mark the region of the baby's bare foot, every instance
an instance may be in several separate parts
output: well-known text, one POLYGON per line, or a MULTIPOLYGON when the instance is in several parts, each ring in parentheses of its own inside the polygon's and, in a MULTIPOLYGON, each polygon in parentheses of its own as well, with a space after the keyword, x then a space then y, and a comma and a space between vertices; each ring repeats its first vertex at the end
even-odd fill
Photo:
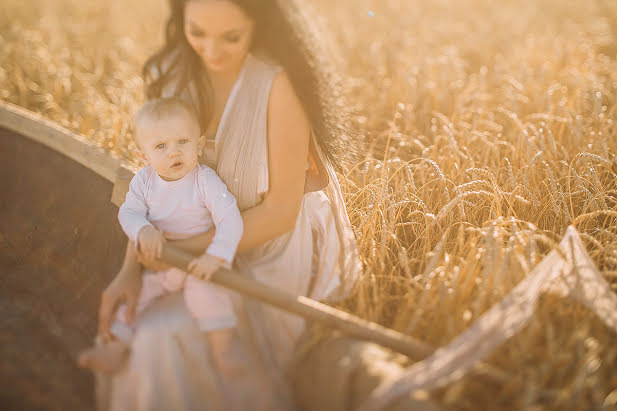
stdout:
POLYGON ((129 345, 119 340, 116 340, 111 342, 95 346, 84 351, 79 355, 77 361, 79 366, 110 375, 117 373, 121 369, 129 355, 130 349, 129 345))

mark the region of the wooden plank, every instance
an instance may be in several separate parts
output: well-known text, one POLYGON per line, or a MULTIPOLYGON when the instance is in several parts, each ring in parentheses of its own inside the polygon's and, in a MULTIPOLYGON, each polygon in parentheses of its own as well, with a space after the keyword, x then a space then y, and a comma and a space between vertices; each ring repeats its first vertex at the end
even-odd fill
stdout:
POLYGON ((118 168, 122 167, 129 170, 133 167, 116 155, 99 147, 84 137, 67 129, 40 115, 7 102, 0 100, 0 126, 4 127, 50 148, 68 157, 82 165, 94 171, 111 182, 115 182, 118 168))
POLYGON ((135 174, 134 172, 124 167, 119 167, 116 171, 114 182, 113 190, 111 199, 112 203, 119 207, 125 201, 126 195, 129 190, 129 184, 131 180, 135 174))

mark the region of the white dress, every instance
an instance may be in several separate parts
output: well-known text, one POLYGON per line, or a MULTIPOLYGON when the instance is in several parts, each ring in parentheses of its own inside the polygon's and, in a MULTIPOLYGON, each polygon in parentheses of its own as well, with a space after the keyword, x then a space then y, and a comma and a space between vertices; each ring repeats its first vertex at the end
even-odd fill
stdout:
MULTIPOLYGON (((162 299, 154 304, 138 318, 131 356, 125 369, 112 378, 97 375, 97 397, 100 410, 220 410, 224 409, 279 410, 295 410, 286 373, 292 361, 295 343, 305 327, 303 319, 235 294, 233 303, 239 322, 234 332, 235 340, 242 352, 246 368, 242 374, 226 380, 215 371, 207 354, 206 340, 189 315, 179 294, 162 299)), ((317 152, 328 174, 329 182, 325 190, 305 193, 295 227, 292 231, 236 257, 233 268, 240 273, 287 292, 320 300, 333 300, 346 296, 361 271, 355 241, 334 170, 317 148, 317 152)), ((206 163, 216 170, 236 199, 241 211, 259 204, 268 190, 268 166, 266 124, 268 101, 273 80, 280 67, 249 53, 228 99, 217 132, 214 146, 205 153, 206 163)))

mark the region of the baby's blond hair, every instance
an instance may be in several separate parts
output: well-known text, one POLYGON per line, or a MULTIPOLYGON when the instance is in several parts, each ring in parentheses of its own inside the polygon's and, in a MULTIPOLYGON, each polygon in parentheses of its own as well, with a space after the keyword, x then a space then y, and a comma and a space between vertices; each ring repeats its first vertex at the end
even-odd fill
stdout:
POLYGON ((149 100, 138 109, 134 117, 133 126, 136 132, 142 122, 146 122, 154 120, 159 120, 173 116, 180 116, 185 115, 187 121, 195 124, 199 130, 199 123, 195 112, 181 100, 176 97, 166 97, 164 98, 158 98, 149 100))

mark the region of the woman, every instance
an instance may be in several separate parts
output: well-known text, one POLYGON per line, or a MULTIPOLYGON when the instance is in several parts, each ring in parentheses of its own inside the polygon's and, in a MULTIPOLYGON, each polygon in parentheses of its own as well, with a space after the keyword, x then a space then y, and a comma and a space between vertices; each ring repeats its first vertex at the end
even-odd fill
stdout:
MULTIPOLYGON (((322 300, 344 297, 361 271, 353 236, 333 166, 342 166, 342 147, 347 155, 354 152, 348 122, 334 102, 341 102, 327 70, 327 61, 314 52, 317 39, 308 28, 306 16, 288 1, 267 0, 172 0, 164 47, 146 62, 144 69, 148 98, 179 94, 199 112, 202 129, 209 141, 202 157, 218 174, 235 196, 242 213, 245 230, 234 265, 236 271, 288 292, 322 300)), ((159 302, 136 321, 137 330, 128 367, 112 377, 97 376, 100 408, 141 410, 164 409, 294 409, 285 373, 292 359, 294 344, 305 326, 301 319, 278 310, 237 296, 235 306, 239 322, 233 338, 246 368, 234 375, 221 375, 210 363, 203 338, 191 322, 180 298, 171 297, 159 302)), ((132 313, 140 286, 140 263, 157 271, 165 267, 144 258, 129 244, 122 269, 104 292, 100 310, 100 336, 109 339, 109 322, 118 303, 124 301, 132 313)), ((211 232, 172 244, 196 255, 206 249, 212 236, 211 232)), ((85 365, 97 370, 100 365, 86 354, 82 359, 85 365)))

